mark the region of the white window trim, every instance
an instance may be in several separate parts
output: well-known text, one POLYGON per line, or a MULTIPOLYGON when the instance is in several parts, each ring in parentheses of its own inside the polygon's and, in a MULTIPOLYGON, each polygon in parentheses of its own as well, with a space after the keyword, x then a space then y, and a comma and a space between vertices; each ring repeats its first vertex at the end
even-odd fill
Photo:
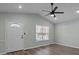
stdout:
MULTIPOLYGON (((44 41, 49 40, 49 26, 46 26, 36 25, 36 41, 44 41), (48 39, 43 39, 44 35, 48 35, 47 36, 48 39), (37 38, 37 34, 39 36, 40 36, 41 39, 38 40, 37 38), (46 29, 47 27, 47 31, 46 29), (39 35, 39 34, 40 34, 41 35, 39 35), (41 38, 41 36, 42 36, 42 37, 41 38)), ((39 38, 39 37, 38 36, 38 38, 39 38)))

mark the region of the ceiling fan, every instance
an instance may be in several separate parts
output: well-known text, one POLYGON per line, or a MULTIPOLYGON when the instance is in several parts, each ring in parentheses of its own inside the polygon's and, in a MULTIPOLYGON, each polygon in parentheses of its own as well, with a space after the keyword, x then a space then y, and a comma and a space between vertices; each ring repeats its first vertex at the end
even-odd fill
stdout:
POLYGON ((56 12, 56 11, 58 8, 56 5, 54 9, 53 7, 54 3, 50 3, 51 7, 51 11, 45 10, 43 10, 41 11, 50 12, 44 16, 46 16, 50 15, 54 17, 55 19, 56 15, 54 14, 63 14, 65 12, 56 12))

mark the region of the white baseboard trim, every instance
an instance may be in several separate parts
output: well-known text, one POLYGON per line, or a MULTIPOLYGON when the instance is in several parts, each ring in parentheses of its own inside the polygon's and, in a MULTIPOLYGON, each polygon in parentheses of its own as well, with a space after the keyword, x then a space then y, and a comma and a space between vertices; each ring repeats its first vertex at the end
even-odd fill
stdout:
POLYGON ((58 43, 56 43, 56 44, 65 46, 73 48, 79 49, 79 47, 77 47, 69 45, 58 43))
MULTIPOLYGON (((35 48, 48 45, 55 44, 61 45, 73 48, 75 48, 79 49, 79 47, 76 47, 72 46, 59 43, 47 43, 49 44, 45 44, 36 46, 26 48, 22 49, 25 50, 35 48)), ((0 55, 2 55, 7 53, 9 52, 7 51, 5 52, 0 53, 0 55)), ((10 52, 14 52, 12 51, 8 51, 10 52)))
MULTIPOLYGON (((22 49, 25 50, 35 48, 48 45, 53 44, 55 43, 47 43, 49 44, 45 44, 32 47, 22 49)), ((3 55, 9 52, 14 52, 12 51, 8 51, 0 53, 0 55, 3 55)))
MULTIPOLYGON (((64 44, 58 43, 47 43, 49 44, 45 44, 36 46, 25 48, 23 49, 25 50, 35 48, 48 45, 55 44, 61 45, 73 48, 75 48, 79 49, 79 47, 76 47, 64 44)), ((0 55, 2 55, 8 53, 7 51, 5 52, 0 53, 0 55)), ((9 51, 12 52, 14 51, 9 51)))
POLYGON ((8 52, 4 52, 0 53, 0 55, 3 55, 7 53, 8 52))
POLYGON ((26 48, 23 49, 25 50, 35 48, 48 45, 55 44, 53 43, 50 43, 42 45, 32 47, 26 48))

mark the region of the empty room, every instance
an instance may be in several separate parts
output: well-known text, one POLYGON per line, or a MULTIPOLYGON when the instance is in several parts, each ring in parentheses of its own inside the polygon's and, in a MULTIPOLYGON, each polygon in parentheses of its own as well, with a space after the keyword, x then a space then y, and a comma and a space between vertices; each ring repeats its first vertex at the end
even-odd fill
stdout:
POLYGON ((79 3, 0 3, 0 54, 3 55, 79 55, 79 3))

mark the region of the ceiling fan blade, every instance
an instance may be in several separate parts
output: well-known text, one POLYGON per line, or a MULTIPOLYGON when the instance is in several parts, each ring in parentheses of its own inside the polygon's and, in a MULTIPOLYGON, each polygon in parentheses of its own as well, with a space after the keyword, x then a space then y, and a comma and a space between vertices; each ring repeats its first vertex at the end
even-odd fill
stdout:
POLYGON ((56 11, 58 7, 56 6, 53 11, 55 12, 56 11))
POLYGON ((50 15, 50 13, 49 13, 44 16, 46 16, 50 15))
POLYGON ((65 12, 53 12, 56 14, 63 14, 65 12))
POLYGON ((49 12, 51 11, 45 10, 41 10, 45 12, 49 12))
POLYGON ((53 3, 51 3, 51 12, 53 9, 53 3))

